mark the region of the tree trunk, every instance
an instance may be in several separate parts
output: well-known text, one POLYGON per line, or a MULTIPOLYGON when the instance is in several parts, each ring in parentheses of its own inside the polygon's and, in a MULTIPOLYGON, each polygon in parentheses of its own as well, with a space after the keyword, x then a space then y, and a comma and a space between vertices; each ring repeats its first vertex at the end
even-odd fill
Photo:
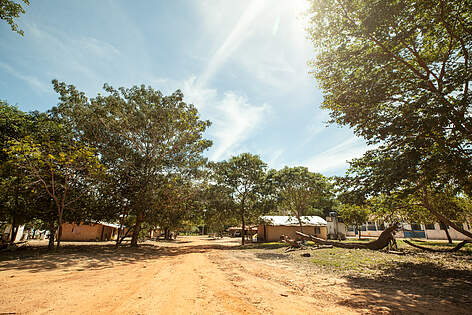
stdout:
POLYGON ((306 239, 310 239, 316 243, 324 245, 331 245, 335 247, 345 248, 352 249, 364 249, 379 250, 384 248, 391 244, 396 244, 393 235, 398 229, 398 224, 394 224, 383 231, 380 236, 376 240, 366 243, 344 243, 336 241, 328 241, 314 236, 301 233, 297 231, 295 233, 306 239))
POLYGON ((142 211, 138 211, 137 215, 135 228, 133 232, 131 243, 131 246, 134 247, 138 247, 138 240, 139 234, 143 220, 143 213, 142 211))
POLYGON ((425 207, 428 211, 439 219, 439 222, 444 222, 442 223, 448 225, 457 231, 468 237, 472 238, 472 232, 470 232, 464 229, 460 226, 456 224, 431 207, 428 200, 427 196, 423 196, 423 202, 425 207))
POLYGON ((300 228, 300 232, 303 233, 302 221, 301 220, 300 216, 296 217, 298 218, 300 228))
POLYGON ((117 247, 120 243, 120 238, 123 226, 122 223, 121 219, 120 221, 120 225, 118 229, 116 241, 116 245, 117 247))
MULTIPOLYGON (((117 243, 116 245, 117 247, 121 244, 125 237, 127 237, 131 229, 132 228, 128 228, 128 229, 124 235, 122 236, 120 237, 122 238, 117 239, 117 243)), ((134 232, 134 228, 133 226, 133 230, 134 232)))
POLYGON ((54 248, 54 236, 55 234, 54 221, 51 221, 49 227, 49 233, 50 231, 49 237, 48 250, 53 250, 54 248))
POLYGON ((118 233, 116 241, 116 246, 120 245, 122 241, 128 234, 130 230, 130 228, 129 227, 124 236, 122 235, 124 232, 124 226, 125 218, 127 217, 124 213, 121 217, 120 215, 120 225, 118 231, 118 233))
MULTIPOLYGON (((10 243, 13 244, 15 241, 18 230, 17 225, 16 219, 16 215, 14 213, 13 217, 11 231, 11 239, 10 243)), ((15 211, 18 211, 19 205, 19 188, 20 178, 17 173, 17 182, 15 192, 15 211)))
POLYGON ((465 240, 460 243, 453 248, 445 250, 442 250, 430 248, 414 244, 407 240, 404 240, 405 243, 413 247, 421 249, 426 251, 433 252, 444 252, 442 253, 449 252, 455 252, 459 250, 461 248, 468 243, 471 243, 471 241, 465 240))
POLYGON ((360 241, 361 237, 361 232, 360 227, 357 227, 358 233, 358 238, 360 241))
POLYGON ((12 223, 11 228, 11 235, 10 242, 12 245, 15 241, 18 229, 16 226, 16 215, 13 215, 12 223))
POLYGON ((57 244, 56 248, 59 248, 60 246, 62 234, 62 215, 59 215, 58 222, 58 231, 57 240, 57 244))
POLYGON ((281 235, 281 240, 286 243, 289 244, 291 248, 301 248, 301 242, 297 241, 293 239, 291 239, 286 235, 281 235))
POLYGON ((101 232, 100 241, 103 241, 104 239, 104 233, 105 227, 106 226, 102 225, 102 231, 101 232))
POLYGON ((448 243, 451 244, 452 244, 452 239, 449 233, 448 229, 448 225, 445 224, 445 231, 444 229, 447 239, 448 239, 448 243))
POLYGON ((244 214, 241 215, 242 224, 241 237, 242 245, 245 245, 245 223, 244 214))
POLYGON ((164 238, 165 240, 169 240, 169 229, 168 227, 164 227, 164 238))

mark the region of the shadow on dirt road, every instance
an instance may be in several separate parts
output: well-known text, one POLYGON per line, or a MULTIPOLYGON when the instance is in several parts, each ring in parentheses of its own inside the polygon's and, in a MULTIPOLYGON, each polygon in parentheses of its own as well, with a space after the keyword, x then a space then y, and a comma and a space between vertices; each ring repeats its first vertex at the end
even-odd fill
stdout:
POLYGON ((15 270, 22 270, 32 272, 38 272, 62 268, 72 268, 77 267, 79 271, 83 269, 101 269, 110 268, 117 264, 131 264, 139 262, 144 262, 161 258, 190 254, 191 253, 203 253, 212 250, 228 250, 239 247, 235 245, 211 244, 198 244, 188 245, 189 242, 184 241, 182 242, 172 242, 172 246, 167 246, 158 242, 154 242, 151 244, 142 244, 137 248, 126 246, 116 247, 112 244, 89 244, 70 245, 64 242, 64 246, 57 250, 52 251, 48 251, 46 246, 33 246, 21 248, 13 252, 6 252, 0 253, 0 271, 15 270))

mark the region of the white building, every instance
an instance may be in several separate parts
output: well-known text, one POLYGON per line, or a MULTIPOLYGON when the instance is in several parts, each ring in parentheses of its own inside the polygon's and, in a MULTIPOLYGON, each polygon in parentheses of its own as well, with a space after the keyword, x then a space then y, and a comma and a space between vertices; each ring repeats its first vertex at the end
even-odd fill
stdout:
MULTIPOLYGON (((395 237, 406 238, 422 238, 434 240, 448 240, 445 231, 446 226, 438 223, 426 224, 402 223, 401 226, 400 231, 395 234, 395 237)), ((378 237, 385 228, 384 223, 374 222, 367 222, 360 227, 361 236, 370 237, 378 237)), ((472 240, 468 237, 448 226, 448 231, 452 240, 472 240)), ((358 232, 356 228, 351 226, 347 230, 347 236, 357 236, 358 232)), ((465 230, 472 232, 470 223, 467 222, 462 224, 465 230)))

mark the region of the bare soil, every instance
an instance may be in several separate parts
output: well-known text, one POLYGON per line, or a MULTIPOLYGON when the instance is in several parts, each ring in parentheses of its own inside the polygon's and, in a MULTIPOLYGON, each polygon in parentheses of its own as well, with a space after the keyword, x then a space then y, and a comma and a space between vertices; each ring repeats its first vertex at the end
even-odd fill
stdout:
MULTIPOLYGON (((241 248, 235 239, 212 240, 206 237, 182 237, 172 242, 146 242, 136 249, 127 247, 115 248, 112 243, 65 243, 63 248, 54 252, 45 251, 44 242, 12 253, 0 253, 0 313, 53 314, 77 313, 82 314, 112 313, 119 314, 324 314, 390 313, 465 314, 472 310, 472 304, 467 289, 472 272, 457 275, 465 279, 463 283, 447 282, 443 279, 420 279, 413 274, 410 279, 396 282, 389 278, 385 279, 338 274, 321 269, 308 258, 304 260, 299 259, 299 252, 285 254, 282 249, 267 249, 241 248), (435 285, 432 289, 452 292, 457 289, 459 295, 443 294, 427 294, 426 280, 435 285), (422 280, 421 290, 414 290, 422 280)), ((449 279, 455 275, 446 275, 449 279)))

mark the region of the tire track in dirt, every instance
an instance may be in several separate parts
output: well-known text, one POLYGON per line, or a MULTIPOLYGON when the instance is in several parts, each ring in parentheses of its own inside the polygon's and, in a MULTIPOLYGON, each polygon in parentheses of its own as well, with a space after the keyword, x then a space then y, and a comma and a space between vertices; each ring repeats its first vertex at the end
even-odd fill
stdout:
POLYGON ((0 312, 13 312, 31 314, 105 314, 264 314, 353 313, 352 309, 337 304, 337 299, 327 299, 327 294, 321 294, 322 289, 315 290, 302 281, 300 276, 278 266, 273 266, 248 256, 244 261, 234 254, 239 251, 228 250, 223 246, 211 244, 206 240, 196 240, 184 245, 171 244, 165 248, 156 248, 162 255, 157 257, 126 263, 117 262, 110 267, 77 271, 79 267, 90 265, 87 261, 73 267, 66 266, 40 271, 28 272, 19 268, 13 270, 13 278, 9 277, 10 271, 0 271, 0 281, 6 282, 5 292, 0 299, 0 312))
POLYGON ((303 314, 312 313, 337 314, 341 313, 346 314, 357 314, 357 312, 336 304, 341 298, 327 298, 326 290, 313 289, 301 283, 306 282, 306 279, 300 279, 300 277, 286 270, 254 260, 246 261, 241 261, 235 257, 227 256, 222 257, 221 253, 212 253, 210 256, 212 261, 217 265, 217 268, 226 272, 229 279, 236 288, 244 289, 247 296, 252 297, 253 303, 257 303, 261 313, 282 314, 303 314))

